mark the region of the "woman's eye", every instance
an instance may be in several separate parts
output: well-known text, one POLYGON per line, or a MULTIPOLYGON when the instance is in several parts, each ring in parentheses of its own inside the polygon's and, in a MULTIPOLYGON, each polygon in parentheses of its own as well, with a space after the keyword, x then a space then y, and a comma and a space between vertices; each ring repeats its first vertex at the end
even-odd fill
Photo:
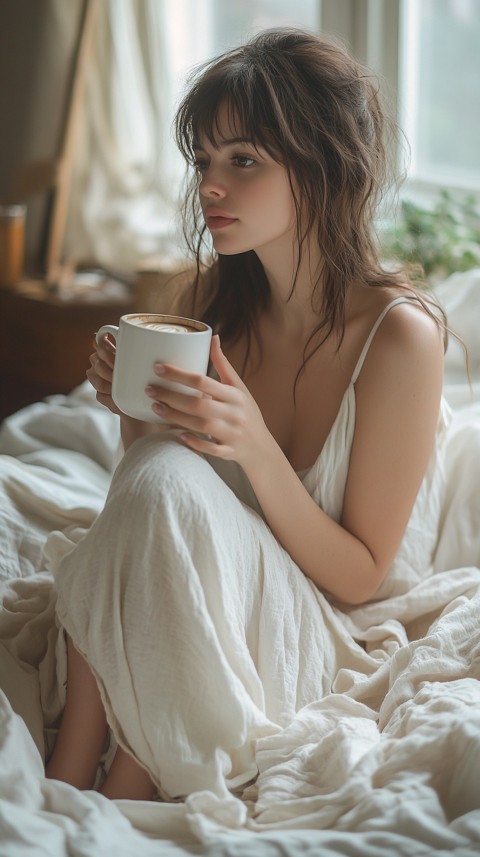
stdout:
POLYGON ((233 163, 237 166, 241 168, 247 168, 255 164, 255 160, 250 157, 241 155, 237 155, 232 158, 233 163))

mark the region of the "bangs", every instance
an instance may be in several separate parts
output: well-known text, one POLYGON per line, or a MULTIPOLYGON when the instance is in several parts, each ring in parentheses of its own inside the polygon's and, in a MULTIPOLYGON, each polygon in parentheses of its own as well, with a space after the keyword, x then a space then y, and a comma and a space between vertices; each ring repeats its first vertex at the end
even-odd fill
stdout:
POLYGON ((274 145, 274 140, 278 141, 279 133, 278 124, 271 109, 267 112, 265 105, 269 103, 269 99, 262 98, 262 82, 251 65, 240 62, 235 67, 221 70, 217 67, 203 72, 181 104, 176 116, 176 137, 179 148, 188 163, 193 164, 196 158, 196 148, 200 147, 202 139, 207 140, 216 149, 222 138, 219 125, 221 112, 225 121, 225 109, 229 136, 250 141, 255 146, 264 148, 272 158, 279 161, 281 156, 278 145, 274 145))

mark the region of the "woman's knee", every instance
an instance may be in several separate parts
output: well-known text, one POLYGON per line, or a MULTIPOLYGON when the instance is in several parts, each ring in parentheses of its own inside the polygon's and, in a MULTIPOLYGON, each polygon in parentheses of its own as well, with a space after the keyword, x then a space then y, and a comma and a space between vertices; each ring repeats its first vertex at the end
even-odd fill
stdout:
POLYGON ((137 442, 130 447, 116 471, 113 479, 106 506, 121 504, 128 515, 128 509, 135 517, 158 513, 165 503, 170 506, 173 502, 179 508, 185 505, 192 513, 197 506, 202 506, 211 499, 212 493, 222 489, 222 482, 203 457, 185 447, 174 439, 150 437, 137 442))

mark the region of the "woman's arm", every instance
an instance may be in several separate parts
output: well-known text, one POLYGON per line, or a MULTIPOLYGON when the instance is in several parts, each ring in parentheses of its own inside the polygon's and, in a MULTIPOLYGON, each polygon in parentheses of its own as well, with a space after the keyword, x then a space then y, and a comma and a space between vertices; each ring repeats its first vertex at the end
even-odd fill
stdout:
MULTIPOLYGON (((213 397, 190 404, 176 394, 162 393, 167 415, 185 427, 212 435, 218 443, 187 433, 184 441, 193 449, 238 461, 246 472, 272 532, 307 576, 338 599, 350 603, 361 603, 372 597, 387 573, 401 540, 433 447, 441 394, 443 371, 443 342, 435 322, 415 307, 401 305, 386 316, 372 343, 356 387, 356 423, 341 523, 335 522, 322 511, 310 496, 264 424, 260 411, 243 383, 221 352, 217 340, 212 347, 212 359, 224 389, 219 391, 215 379, 181 378, 213 397)), ((166 368, 169 379, 181 380, 171 366, 166 368)))
POLYGON ((356 386, 356 421, 341 522, 337 524, 321 511, 291 475, 280 453, 271 448, 270 460, 265 459, 247 473, 270 526, 279 540, 309 577, 340 600, 350 603, 361 603, 372 597, 382 582, 397 552, 432 451, 438 416, 443 374, 443 345, 441 335, 434 321, 414 307, 403 305, 386 317, 374 338, 356 386))

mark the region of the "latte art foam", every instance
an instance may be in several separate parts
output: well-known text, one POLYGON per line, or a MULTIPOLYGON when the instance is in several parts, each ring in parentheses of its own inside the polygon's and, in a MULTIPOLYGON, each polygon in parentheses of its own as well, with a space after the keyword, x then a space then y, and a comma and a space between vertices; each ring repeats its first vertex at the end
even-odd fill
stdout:
POLYGON ((162 332, 175 333, 188 333, 193 332, 191 328, 185 325, 164 323, 150 322, 141 322, 139 326, 145 327, 149 329, 156 330, 161 330, 162 332))
POLYGON ((142 328, 155 331, 177 334, 194 333, 208 333, 209 327, 202 322, 180 316, 158 313, 141 313, 123 316, 123 318, 127 323, 142 328))

